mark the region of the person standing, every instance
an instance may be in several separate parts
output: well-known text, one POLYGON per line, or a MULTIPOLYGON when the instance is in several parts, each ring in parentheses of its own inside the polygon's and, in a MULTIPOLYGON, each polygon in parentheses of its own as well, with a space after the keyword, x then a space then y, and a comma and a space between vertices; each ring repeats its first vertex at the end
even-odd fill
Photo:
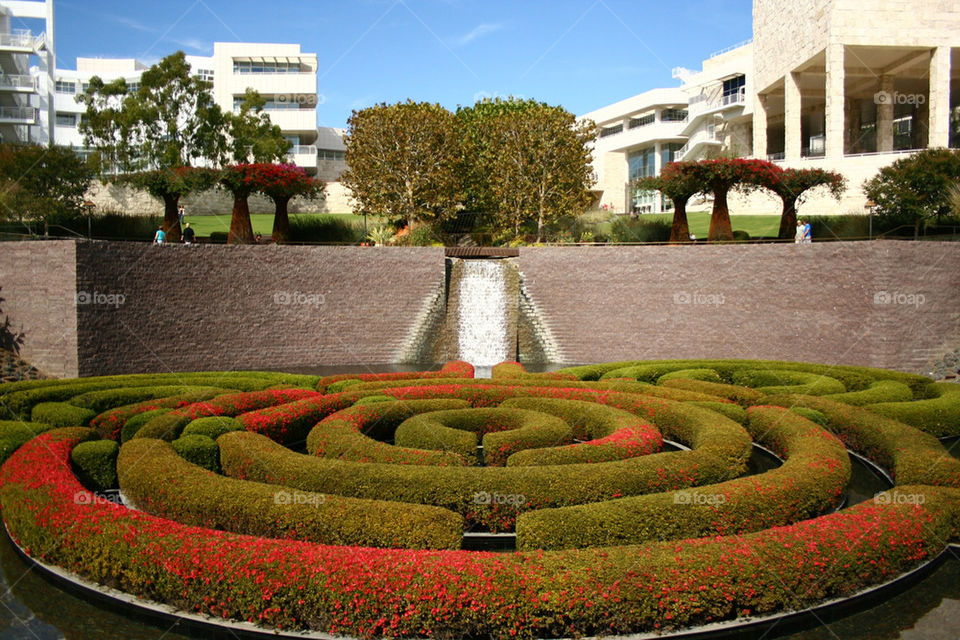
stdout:
POLYGON ((154 238, 154 244, 163 244, 165 240, 165 233, 161 225, 156 232, 154 238))
POLYGON ((803 220, 803 243, 812 243, 812 227, 808 220, 803 220))
POLYGON ((184 207, 181 203, 178 208, 178 217, 180 225, 183 226, 184 222, 185 213, 184 211, 184 207))
POLYGON ((189 245, 193 243, 195 239, 195 233, 194 229, 190 227, 190 223, 185 223, 182 235, 182 239, 185 244, 189 245))
POLYGON ((801 244, 804 240, 805 228, 801 219, 797 219, 796 225, 795 238, 795 244, 801 244))

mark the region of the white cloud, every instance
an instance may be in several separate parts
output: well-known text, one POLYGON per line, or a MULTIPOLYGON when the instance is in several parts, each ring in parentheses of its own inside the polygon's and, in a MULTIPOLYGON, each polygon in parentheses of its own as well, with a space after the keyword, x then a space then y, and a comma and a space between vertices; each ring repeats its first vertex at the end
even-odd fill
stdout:
POLYGON ((457 46, 464 46, 480 38, 503 29, 504 25, 501 23, 481 23, 465 34, 452 39, 453 44, 457 46))
POLYGON ((156 33, 157 29, 144 24, 135 19, 123 16, 111 15, 110 18, 120 24, 131 29, 143 32, 152 33, 156 33))

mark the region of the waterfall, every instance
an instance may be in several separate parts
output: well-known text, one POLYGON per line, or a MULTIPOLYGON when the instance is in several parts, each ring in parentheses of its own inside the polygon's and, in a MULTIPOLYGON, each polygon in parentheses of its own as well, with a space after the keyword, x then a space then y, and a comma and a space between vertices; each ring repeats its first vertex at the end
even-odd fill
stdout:
POLYGON ((458 357, 487 372, 493 365, 515 357, 510 342, 509 323, 511 319, 508 307, 509 294, 506 273, 507 265, 504 260, 463 260, 458 292, 457 325, 458 357))

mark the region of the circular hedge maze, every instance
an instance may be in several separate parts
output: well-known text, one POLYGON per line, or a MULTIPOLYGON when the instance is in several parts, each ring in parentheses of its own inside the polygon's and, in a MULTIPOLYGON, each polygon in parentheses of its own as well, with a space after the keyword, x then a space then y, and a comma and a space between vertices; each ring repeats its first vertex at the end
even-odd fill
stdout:
POLYGON ((937 439, 960 435, 960 387, 894 371, 769 361, 704 360, 609 363, 530 375, 517 363, 498 364, 491 379, 474 379, 471 365, 457 361, 433 372, 322 377, 258 372, 142 375, 12 383, 0 386, 4 422, 0 423, 0 504, 9 535, 27 555, 89 581, 187 612, 279 630, 309 630, 349 636, 532 637, 541 638, 671 631, 723 621, 743 622, 803 609, 879 586, 937 557, 960 534, 960 464, 937 439), (851 473, 851 451, 885 469, 896 485, 857 505, 843 502, 851 473), (505 553, 463 550, 464 532, 515 533, 516 551, 505 553), (755 444, 775 453, 783 463, 762 473, 745 473, 755 444), (102 491, 119 487, 122 503, 104 500, 102 491))

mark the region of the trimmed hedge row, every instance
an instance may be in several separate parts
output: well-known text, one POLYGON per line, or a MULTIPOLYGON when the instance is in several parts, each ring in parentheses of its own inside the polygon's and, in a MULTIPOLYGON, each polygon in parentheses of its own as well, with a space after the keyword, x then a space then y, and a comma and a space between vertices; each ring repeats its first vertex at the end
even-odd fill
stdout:
POLYGON ((163 385, 159 386, 113 388, 87 392, 73 397, 67 403, 92 410, 98 414, 111 409, 115 407, 175 396, 195 396, 193 401, 205 400, 209 393, 217 391, 227 394, 227 390, 218 388, 176 385, 163 385), (195 397, 202 395, 206 397, 195 397))
POLYGON ((130 404, 103 411, 90 422, 89 426, 97 430, 106 439, 117 439, 129 421, 142 414, 160 409, 170 409, 183 407, 198 401, 206 400, 219 395, 236 392, 237 390, 214 387, 195 387, 196 390, 186 394, 166 397, 130 404))
POLYGON ((313 427, 324 418, 333 413, 351 406, 360 396, 341 393, 308 398, 276 406, 248 412, 235 417, 246 430, 264 435, 278 442, 285 444, 295 443, 304 441, 313 427))
MULTIPOLYGON (((118 463, 121 490, 138 508, 152 514, 186 524, 267 537, 311 541, 325 544, 415 548, 459 548, 463 526, 462 517, 438 507, 404 504, 395 502, 360 500, 333 495, 309 494, 285 488, 223 477, 184 460, 175 450, 176 445, 153 439, 134 439, 122 446, 118 463)), ((203 436, 187 436, 180 439, 210 439, 203 436)))
POLYGON ((906 384, 892 380, 881 380, 870 383, 867 389, 856 391, 824 395, 828 398, 848 405, 861 406, 882 402, 891 402, 912 401, 913 397, 912 390, 906 384))
POLYGON ((70 457, 80 481, 88 488, 97 492, 117 487, 117 461, 119 446, 114 440, 88 440, 77 444, 71 451, 70 457))
POLYGON ((138 374, 57 380, 35 380, 10 383, 0 385, 0 392, 3 396, 2 406, 9 416, 16 418, 28 416, 33 406, 41 402, 54 401, 65 401, 85 393, 122 387, 150 387, 168 384, 191 386, 208 386, 227 387, 242 391, 254 391, 278 384, 295 384, 312 388, 319 377, 267 372, 199 372, 184 374, 138 374))
MULTIPOLYGON (((372 465, 300 455, 247 432, 228 433, 219 438, 223 470, 229 476, 294 487, 302 490, 373 499, 389 499, 419 504, 433 504, 461 513, 469 523, 507 531, 520 511, 590 502, 726 480, 742 472, 750 452, 750 438, 741 426, 713 412, 667 400, 616 393, 591 393, 587 391, 504 387, 497 390, 499 400, 537 393, 548 396, 574 394, 579 399, 612 405, 650 419, 673 439, 692 446, 694 451, 665 453, 599 464, 572 464, 559 467, 546 466, 457 468, 392 465, 372 465), (484 502, 477 496, 523 496, 508 503, 484 502)), ((473 396, 478 390, 459 387, 414 387, 407 391, 435 398, 473 396)), ((489 402, 492 389, 484 386, 479 401, 489 402)), ((391 389, 392 393, 402 393, 403 389, 391 389)))
POLYGON ((591 402, 537 398, 513 398, 502 403, 500 407, 514 407, 549 414, 563 419, 572 429, 574 437, 583 442, 566 446, 521 451, 510 456, 507 461, 508 466, 548 465, 603 462, 646 455, 659 450, 659 440, 650 433, 656 429, 630 412, 591 402))
POLYGON ((827 418, 829 427, 848 447, 887 469, 898 484, 924 484, 942 486, 960 487, 960 461, 950 455, 934 436, 900 422, 876 414, 870 411, 817 396, 784 395, 768 397, 767 401, 771 404, 787 407, 806 407, 820 412, 827 418))
POLYGON ((92 410, 79 407, 64 402, 43 402, 34 406, 31 412, 31 421, 49 424, 57 428, 75 426, 86 426, 97 414, 92 410))
POLYGON ((198 434, 185 434, 170 443, 176 453, 188 462, 197 466, 218 474, 220 470, 219 457, 219 447, 213 439, 207 436, 198 434))
POLYGON ((671 379, 660 382, 663 386, 708 394, 734 402, 744 407, 748 407, 758 404, 764 396, 762 392, 742 386, 691 379, 671 379))
POLYGON ((636 544, 652 540, 667 540, 742 533, 789 524, 819 515, 839 503, 850 477, 850 461, 840 440, 812 422, 779 407, 753 407, 748 412, 747 428, 753 437, 786 460, 782 466, 762 474, 711 485, 657 494, 628 497, 603 502, 523 513, 518 518, 516 529, 518 549, 557 549, 636 544))
POLYGON ((474 369, 471 364, 463 361, 450 361, 443 365, 440 370, 434 371, 379 373, 357 374, 338 374, 322 377, 316 385, 316 390, 328 393, 343 390, 339 388, 333 391, 329 388, 332 384, 347 380, 363 382, 447 378, 465 378, 472 379, 474 375, 474 369))
POLYGON ((953 383, 935 383, 932 387, 932 398, 907 402, 889 402, 866 405, 870 410, 922 430, 938 437, 953 436, 960 435, 960 385, 953 383))
MULTIPOLYGON (((627 361, 562 368, 558 373, 572 374, 581 380, 599 380, 604 376, 615 377, 625 377, 624 370, 645 367, 638 370, 646 381, 652 382, 660 376, 670 372, 685 369, 707 368, 716 371, 725 382, 731 382, 733 373, 746 369, 772 369, 784 371, 797 371, 826 376, 840 381, 847 391, 859 391, 867 388, 871 382, 879 380, 895 380, 908 385, 913 391, 913 397, 919 399, 930 398, 932 380, 919 375, 864 367, 837 365, 827 365, 787 361, 723 359, 691 359, 683 360, 627 361)), ((626 373, 626 377, 637 378, 626 373)))
POLYGON ((437 447, 421 447, 398 440, 393 447, 382 440, 393 440, 402 423, 422 413, 470 407, 467 402, 458 400, 423 400, 406 402, 382 402, 366 405, 354 405, 330 415, 319 422, 310 432, 307 438, 307 451, 313 455, 351 461, 414 465, 463 466, 466 461, 455 451, 436 451, 437 447))
MULTIPOLYGON (((867 502, 836 514, 751 534, 594 550, 503 554, 347 548, 208 531, 98 501, 76 499, 83 490, 67 466, 69 451, 87 430, 71 429, 48 433, 19 450, 0 472, 0 503, 12 538, 37 560, 71 569, 87 579, 197 613, 258 623, 274 629, 311 629, 337 635, 407 637, 441 636, 474 638, 588 636, 670 631, 698 624, 798 610, 887 581, 938 554, 955 531, 960 491, 929 487, 902 487, 925 495, 923 504, 867 502)), ((131 441, 130 445, 149 446, 148 442, 131 441)))
POLYGON ((235 431, 243 430, 243 426, 235 418, 227 416, 213 416, 211 417, 199 418, 192 421, 185 426, 182 432, 182 436, 193 435, 202 435, 215 440, 224 433, 235 431))
POLYGON ((522 450, 538 449, 571 443, 573 439, 573 430, 565 421, 555 417, 519 408, 494 408, 450 410, 421 414, 406 421, 397 428, 397 443, 428 449, 444 448, 447 443, 457 447, 455 451, 473 464, 481 463, 477 452, 478 439, 483 444, 483 463, 487 466, 504 466, 512 455, 522 450))
POLYGON ((40 434, 53 428, 53 426, 48 424, 34 422, 14 421, 0 421, 0 464, 6 461, 18 448, 31 439, 40 434))

